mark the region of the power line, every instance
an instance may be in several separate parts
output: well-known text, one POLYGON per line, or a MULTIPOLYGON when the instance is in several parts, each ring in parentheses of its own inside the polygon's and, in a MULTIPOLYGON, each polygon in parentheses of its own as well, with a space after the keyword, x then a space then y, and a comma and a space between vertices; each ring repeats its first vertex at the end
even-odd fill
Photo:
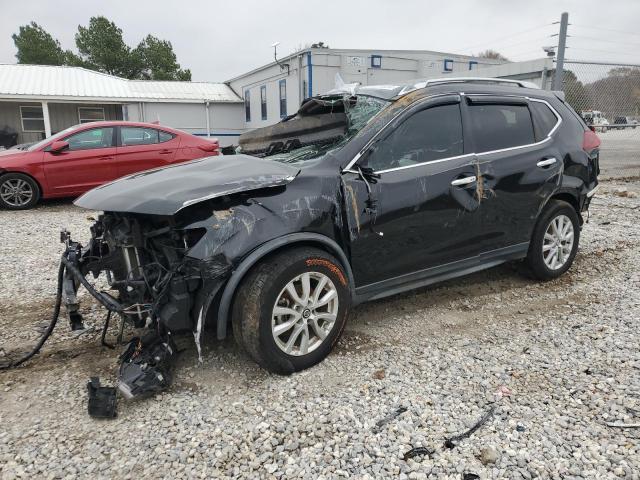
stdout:
POLYGON ((598 42, 607 43, 622 44, 634 46, 639 46, 640 48, 640 43, 629 42, 614 40, 601 39, 596 37, 570 35, 569 37, 577 39, 580 39, 593 40, 598 42))
POLYGON ((542 53, 542 48, 537 48, 539 49, 521 52, 513 54, 508 54, 509 57, 517 57, 526 55, 530 55, 535 53, 539 53, 541 57, 547 55, 542 53))
POLYGON ((543 28, 553 25, 550 23, 536 26, 522 31, 499 37, 489 41, 483 43, 472 45, 464 47, 459 50, 471 50, 486 46, 495 44, 498 42, 525 34, 543 28))
POLYGON ((571 48, 571 50, 577 50, 594 52, 601 53, 606 53, 616 55, 636 56, 637 58, 638 53, 620 52, 610 51, 597 49, 593 49, 577 47, 572 47, 566 46, 567 49, 571 48))
POLYGON ((611 32, 625 35, 640 36, 640 33, 638 32, 623 31, 614 29, 605 28, 601 27, 589 26, 574 24, 570 24, 570 26, 574 27, 591 29, 611 32))
MULTIPOLYGON (((522 45, 534 42, 543 42, 549 38, 547 37, 543 37, 541 38, 531 39, 519 42, 509 44, 501 48, 508 48, 522 45)), ((499 44, 494 44, 497 45, 501 45, 499 44)))

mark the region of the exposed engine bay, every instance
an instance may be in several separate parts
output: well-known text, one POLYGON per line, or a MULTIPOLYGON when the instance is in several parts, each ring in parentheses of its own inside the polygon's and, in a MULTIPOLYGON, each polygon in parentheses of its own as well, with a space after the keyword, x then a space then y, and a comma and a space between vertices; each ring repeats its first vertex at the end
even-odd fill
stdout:
POLYGON ((127 398, 139 397, 159 391, 169 385, 171 361, 177 350, 170 336, 174 332, 193 329, 190 315, 193 305, 193 293, 201 286, 202 278, 199 269, 185 257, 185 253, 204 233, 204 229, 180 230, 164 218, 149 216, 139 217, 123 214, 110 213, 99 216, 91 228, 91 238, 86 246, 73 241, 68 233, 63 232, 62 239, 67 246, 64 259, 66 267, 63 284, 63 299, 66 306, 71 328, 75 330, 84 328, 76 294, 80 285, 84 285, 91 294, 109 310, 101 343, 109 347, 104 338, 112 312, 120 317, 119 343, 121 343, 125 323, 137 328, 149 328, 152 336, 133 339, 121 357, 118 385, 120 392, 127 398), (97 279, 101 273, 105 274, 109 291, 99 291, 86 281, 85 276, 91 274, 97 279))

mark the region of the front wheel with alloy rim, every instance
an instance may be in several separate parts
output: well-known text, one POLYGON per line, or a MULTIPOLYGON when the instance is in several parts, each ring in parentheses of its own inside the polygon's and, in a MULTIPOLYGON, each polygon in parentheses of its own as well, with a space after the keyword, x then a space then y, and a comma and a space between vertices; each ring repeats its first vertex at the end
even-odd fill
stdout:
POLYGON ((232 317, 234 336, 236 340, 259 365, 275 373, 287 374, 308 368, 323 360, 330 352, 342 333, 350 306, 351 301, 347 278, 342 265, 332 256, 320 249, 304 247, 281 252, 266 259, 256 266, 241 283, 234 302, 232 317))
POLYGON ((568 270, 573 262, 578 248, 580 232, 579 216, 573 206, 566 202, 558 200, 551 200, 540 216, 533 233, 527 258, 527 263, 536 277, 542 280, 550 280, 558 277, 568 270))
POLYGON ((19 210, 31 208, 37 203, 40 197, 40 191, 38 186, 32 178, 26 175, 18 173, 9 173, 4 175, 0 176, 0 207, 12 210, 19 210))

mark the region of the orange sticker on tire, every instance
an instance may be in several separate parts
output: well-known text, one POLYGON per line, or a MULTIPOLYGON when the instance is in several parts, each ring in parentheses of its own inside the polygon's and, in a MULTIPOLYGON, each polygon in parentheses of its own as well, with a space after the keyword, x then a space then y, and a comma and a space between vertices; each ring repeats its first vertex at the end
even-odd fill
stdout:
POLYGON ((317 258, 313 258, 311 259, 307 259, 306 262, 307 266, 311 267, 314 266, 323 266, 327 268, 335 274, 339 279, 343 286, 347 287, 347 282, 345 277, 340 268, 329 261, 325 259, 317 258))

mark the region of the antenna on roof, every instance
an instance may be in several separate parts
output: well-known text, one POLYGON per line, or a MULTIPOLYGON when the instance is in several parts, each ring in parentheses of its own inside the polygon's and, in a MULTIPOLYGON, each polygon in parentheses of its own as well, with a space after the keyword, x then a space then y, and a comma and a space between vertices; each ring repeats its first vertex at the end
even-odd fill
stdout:
POLYGON ((271 45, 274 49, 274 59, 276 63, 280 66, 281 71, 285 69, 286 68, 288 76, 290 73, 290 67, 288 63, 282 63, 278 60, 277 55, 277 47, 281 43, 277 41, 271 45))

